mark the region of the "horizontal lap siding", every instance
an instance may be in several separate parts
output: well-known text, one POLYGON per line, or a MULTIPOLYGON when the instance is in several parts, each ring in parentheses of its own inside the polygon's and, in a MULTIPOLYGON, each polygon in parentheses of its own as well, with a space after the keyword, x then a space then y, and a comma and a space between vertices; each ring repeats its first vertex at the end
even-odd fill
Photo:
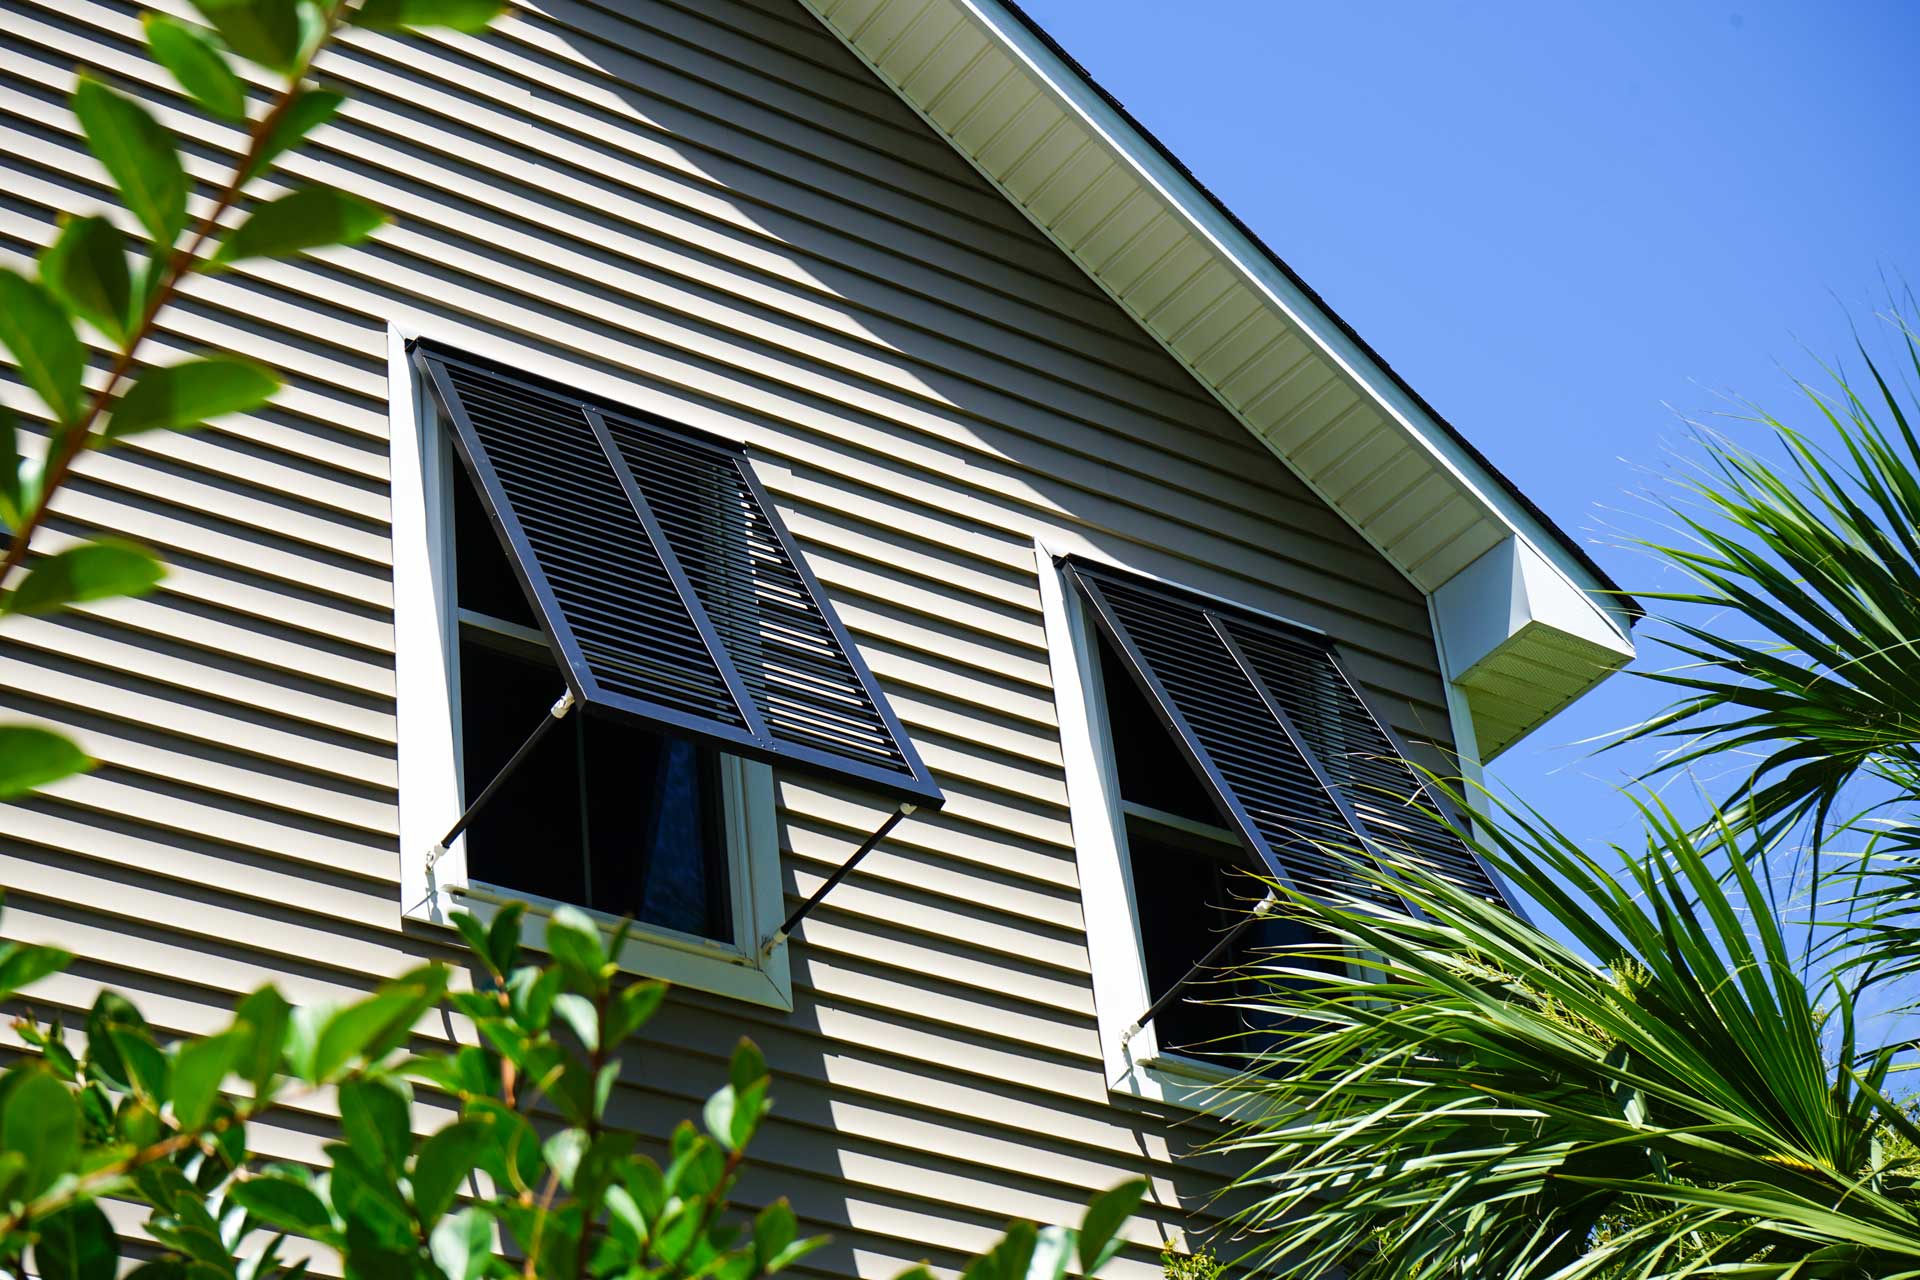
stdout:
MULTIPOLYGON (((1423 602, 798 7, 781 0, 629 5, 541 4, 486 41, 450 36, 413 44, 356 32, 326 68, 352 94, 342 122, 289 164, 290 179, 341 184, 389 206, 398 221, 363 249, 196 282, 156 339, 163 357, 218 343, 275 364, 289 384, 272 408, 193 435, 144 437, 87 464, 46 535, 47 548, 109 530, 152 542, 173 568, 156 596, 0 629, 0 713, 70 726, 103 767, 0 818, 8 933, 62 939, 86 960, 43 993, 43 1010, 82 1007, 103 982, 135 991, 169 1031, 207 1032, 239 993, 271 980, 299 999, 340 998, 449 949, 447 936, 399 923, 385 362, 387 318, 428 313, 617 378, 638 403, 751 443, 760 473, 950 799, 945 812, 909 823, 817 913, 795 950, 796 1010, 788 1016, 687 992, 629 1063, 619 1114, 654 1130, 692 1109, 742 1028, 763 1042, 783 1084, 747 1199, 783 1192, 837 1242, 812 1269, 879 1275, 921 1255, 951 1266, 1009 1217, 1070 1218, 1091 1189, 1143 1171, 1156 1188, 1123 1273, 1150 1277, 1156 1241, 1202 1205, 1217 1171, 1180 1159, 1194 1128, 1108 1098, 1103 1081, 1031 540, 1069 539, 1329 629, 1400 728, 1432 736, 1444 722, 1423 602)), ((48 241, 57 212, 96 206, 108 193, 63 104, 77 64, 140 93, 185 140, 201 208, 239 138, 197 118, 139 56, 137 10, 101 0, 9 0, 0 45, 0 259, 19 266, 48 241)), ((816 888, 874 822, 870 803, 797 778, 779 786, 788 893, 816 888)), ((315 1124, 296 1115, 264 1143, 294 1158, 313 1158, 315 1124)))

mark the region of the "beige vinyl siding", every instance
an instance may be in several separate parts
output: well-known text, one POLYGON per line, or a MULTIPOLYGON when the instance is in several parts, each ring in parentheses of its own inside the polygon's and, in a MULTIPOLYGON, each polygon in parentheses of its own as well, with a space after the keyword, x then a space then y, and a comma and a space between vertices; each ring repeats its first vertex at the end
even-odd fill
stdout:
MULTIPOLYGON (((85 959, 35 1000, 42 1013, 83 1008, 102 983, 129 988, 168 1032, 211 1031, 237 995, 270 980, 300 1000, 339 998, 450 949, 448 935, 399 921, 385 358, 389 317, 426 314, 618 378, 635 402, 751 444, 758 469, 950 801, 906 824, 806 925, 795 952, 792 1014, 684 993, 629 1062, 618 1114, 661 1133, 716 1082, 733 1036, 754 1034, 780 1075, 778 1119, 758 1148, 746 1200, 783 1193, 836 1244, 807 1263, 815 1273, 883 1275, 920 1256, 950 1267, 1012 1215, 1073 1220, 1090 1190, 1144 1171, 1156 1192, 1118 1276, 1152 1277, 1163 1231, 1192 1226, 1218 1171, 1175 1158, 1202 1129, 1109 1097, 1102 1077, 1032 540, 1064 538, 1327 629, 1402 731, 1443 738, 1445 718, 1424 601, 792 0, 590 4, 541 0, 488 40, 354 35, 324 66, 353 100, 280 180, 333 182, 385 203, 398 220, 365 248, 198 281, 164 323, 158 354, 225 345, 275 364, 290 385, 271 409, 194 435, 143 437, 87 462, 43 545, 106 531, 147 539, 173 566, 155 597, 0 628, 0 711, 71 726, 103 767, 0 816, 7 933, 62 941, 85 959)), ((139 55, 137 9, 101 0, 8 0, 0 44, 0 258, 19 266, 51 237, 56 212, 94 207, 107 191, 63 104, 78 65, 138 92, 183 137, 201 200, 233 159, 237 131, 199 119, 139 55)), ((778 787, 788 894, 810 893, 878 820, 873 803, 834 787, 789 779, 778 787)), ((293 1158, 316 1157, 315 1124, 294 1115, 262 1143, 293 1158)))

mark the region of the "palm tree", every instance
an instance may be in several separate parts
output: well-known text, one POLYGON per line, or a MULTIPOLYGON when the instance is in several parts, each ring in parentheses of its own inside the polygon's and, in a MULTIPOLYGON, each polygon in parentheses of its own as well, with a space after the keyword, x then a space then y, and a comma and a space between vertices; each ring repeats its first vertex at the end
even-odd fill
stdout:
MULTIPOLYGON (((1244 1265, 1275 1275, 1440 1280, 1920 1277, 1920 1133, 1894 1084, 1913 1047, 1869 1034, 1855 1007, 1864 988, 1920 968, 1918 840, 1908 838, 1920 788, 1920 450, 1904 399, 1868 357, 1863 394, 1837 374, 1832 392, 1802 387, 1832 446, 1763 414, 1781 463, 1706 435, 1707 466, 1671 510, 1684 542, 1647 545, 1693 577, 1691 590, 1648 595, 1672 610, 1667 636, 1689 665, 1654 676, 1684 690, 1681 702, 1633 734, 1685 737, 1666 767, 1756 757, 1711 822, 1695 830, 1653 799, 1641 801, 1644 845, 1597 855, 1535 813, 1484 802, 1468 841, 1572 943, 1413 868, 1350 861, 1359 880, 1390 884, 1407 908, 1383 909, 1369 892, 1331 901, 1279 891, 1322 941, 1262 961, 1254 1022, 1296 1029, 1247 1049, 1247 1071, 1222 1091, 1223 1114, 1240 1117, 1219 1142, 1249 1169, 1235 1184, 1244 1265), (1829 908, 1795 940, 1778 912, 1776 855, 1794 835, 1811 844, 1829 908), (1873 830, 1873 843, 1843 862, 1829 845, 1873 830), (1874 793, 1870 810, 1847 815, 1858 785, 1874 793)), ((1904 359, 1920 375, 1920 343, 1895 320, 1904 359)))

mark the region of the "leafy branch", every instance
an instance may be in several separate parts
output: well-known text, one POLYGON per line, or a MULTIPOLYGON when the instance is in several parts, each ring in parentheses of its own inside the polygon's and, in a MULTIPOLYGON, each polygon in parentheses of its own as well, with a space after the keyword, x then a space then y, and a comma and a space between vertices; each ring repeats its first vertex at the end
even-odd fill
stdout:
MULTIPOLYGON (((203 115, 246 130, 246 144, 203 217, 189 225, 190 182, 173 135, 139 101, 83 74, 69 100, 88 148, 113 180, 125 215, 67 217, 37 263, 36 276, 0 268, 0 339, 19 382, 43 405, 50 428, 40 457, 27 456, 15 416, 0 404, 0 616, 50 614, 87 601, 149 593, 165 573, 153 551, 124 539, 103 536, 30 560, 33 542, 84 455, 146 431, 187 429, 266 405, 282 385, 276 374, 250 359, 212 351, 166 366, 142 367, 139 353, 190 276, 224 271, 248 259, 281 258, 362 241, 387 220, 381 209, 345 192, 310 185, 260 204, 224 233, 223 222, 252 185, 338 113, 344 98, 309 81, 314 61, 347 25, 404 31, 433 24, 482 31, 502 12, 501 0, 194 0, 206 28, 154 13, 142 18, 149 52, 203 115), (235 59, 256 64, 278 85, 261 109, 252 108, 235 59), (104 378, 90 394, 85 386, 89 357, 82 330, 94 331, 110 353, 104 378), (129 221, 144 234, 131 236, 120 228, 129 221)), ((0 724, 0 801, 28 793, 92 765, 75 743, 43 727, 0 724)))
MULTIPOLYGON (((454 919, 475 955, 480 990, 449 990, 450 970, 430 964, 341 1007, 293 1009, 270 987, 242 1000, 227 1030, 162 1047, 132 1004, 109 991, 88 1012, 85 1050, 76 1056, 59 1025, 17 1024, 38 1054, 0 1076, 0 1272, 19 1274, 29 1255, 39 1275, 110 1280, 119 1246, 98 1201, 108 1195, 147 1206, 146 1230, 164 1254, 133 1273, 147 1280, 190 1274, 212 1280, 290 1280, 306 1266, 279 1261, 288 1239, 337 1255, 342 1273, 436 1280, 572 1276, 595 1280, 759 1280, 780 1273, 827 1242, 825 1236, 800 1236, 798 1216, 783 1197, 747 1217, 730 1204, 752 1140, 771 1110, 772 1075, 758 1048, 743 1039, 731 1057, 728 1081, 705 1102, 702 1129, 685 1121, 669 1136, 664 1162, 637 1151, 639 1135, 606 1123, 621 1050, 662 1006, 663 983, 622 980, 600 928, 573 910, 557 911, 545 928, 551 964, 528 963, 519 943, 520 909, 506 908, 487 927, 467 914, 454 919), (323 1169, 262 1160, 249 1146, 250 1125, 271 1110, 329 1087, 338 1099, 340 1120, 323 1169), (445 1002, 467 1021, 479 1042, 405 1055, 414 1030, 445 1002), (422 1138, 413 1132, 415 1086, 454 1103, 458 1118, 422 1138)), ((1092 1276, 1114 1256, 1145 1184, 1135 1179, 1093 1200, 1080 1231, 1015 1222, 1001 1243, 967 1265, 968 1280, 1062 1280, 1071 1267, 1092 1276)), ((65 966, 65 954, 11 943, 0 949, 0 998, 65 966)), ((900 1280, 929 1280, 922 1266, 900 1280)))

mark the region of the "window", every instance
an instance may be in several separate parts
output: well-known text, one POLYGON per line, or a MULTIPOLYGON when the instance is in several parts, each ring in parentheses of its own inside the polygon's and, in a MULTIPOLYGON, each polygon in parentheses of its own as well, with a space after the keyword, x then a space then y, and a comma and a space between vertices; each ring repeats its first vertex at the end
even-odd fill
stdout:
MULTIPOLYGON (((466 837, 467 872, 471 880, 722 943, 733 943, 736 931, 726 858, 719 754, 714 749, 610 719, 572 714, 511 773, 466 837)), ((461 774, 466 805, 495 778, 567 686, 467 475, 449 465, 453 491, 461 774)))
MULTIPOLYGON (((1097 645, 1101 697, 1123 819, 1122 842, 1136 903, 1136 923, 1150 1004, 1178 985, 1264 894, 1258 864, 1232 830, 1222 825, 1215 805, 1105 637, 1097 645)), ((1164 1051, 1225 1063, 1252 1048, 1246 1012, 1218 1003, 1234 996, 1238 982, 1212 975, 1187 987, 1188 998, 1171 1005, 1154 1020, 1158 1043, 1164 1051)), ((1308 940, 1299 924, 1274 916, 1246 928, 1213 967, 1228 972, 1268 951, 1308 940)))
POLYGON ((596 912, 608 930, 628 916, 636 922, 622 964, 704 990, 790 1007, 772 771, 820 776, 908 811, 943 799, 759 483, 745 449, 550 379, 396 333, 391 336, 396 633, 404 912, 440 924, 456 906, 486 916, 509 900, 529 903, 530 941, 539 946, 545 914, 563 902, 596 912))
MULTIPOLYGON (((1428 809, 1433 803, 1387 729, 1373 716, 1323 636, 1239 606, 1136 574, 1039 549, 1041 579, 1103 1049, 1114 1088, 1175 1101, 1193 1091, 1192 1074, 1264 1030, 1204 998, 1233 995, 1231 980, 1215 975, 1147 1020, 1149 1007, 1180 982, 1260 896, 1256 874, 1306 891, 1392 893, 1360 879, 1326 846, 1412 859, 1495 900, 1504 900, 1491 875, 1428 809)), ((1239 933, 1226 965, 1263 949, 1302 942, 1299 925, 1275 917, 1239 933)))

